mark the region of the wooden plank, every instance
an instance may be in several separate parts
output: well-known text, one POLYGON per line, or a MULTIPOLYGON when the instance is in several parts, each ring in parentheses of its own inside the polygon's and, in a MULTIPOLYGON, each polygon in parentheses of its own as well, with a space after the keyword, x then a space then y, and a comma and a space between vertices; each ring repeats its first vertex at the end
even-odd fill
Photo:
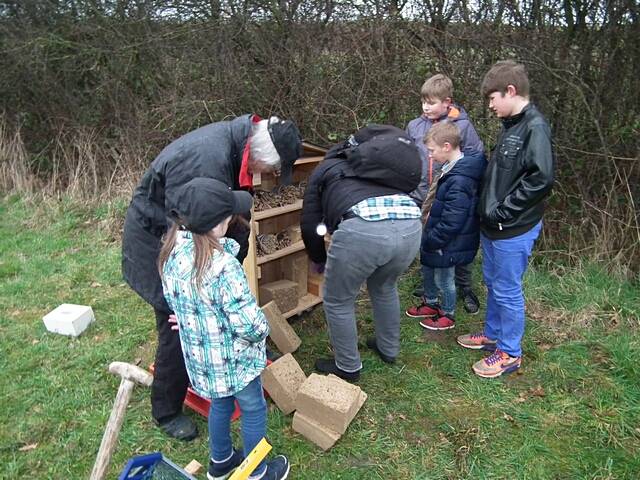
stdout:
POLYGON ((284 317, 288 318, 294 315, 299 314, 312 307, 322 302, 321 298, 311 294, 308 294, 303 297, 299 299, 297 307, 284 313, 284 317))
POLYGON ((256 263, 256 256, 257 252, 256 245, 256 233, 253 233, 258 229, 258 225, 252 218, 251 223, 251 231, 249 237, 249 244, 248 253, 243 263, 243 267, 248 281, 249 287, 254 296, 258 299, 259 292, 258 285, 258 280, 260 275, 258 271, 258 267, 256 263))
POLYGON ((303 141, 302 143, 304 151, 306 151, 314 153, 318 153, 322 154, 326 153, 328 149, 315 144, 309 142, 303 141))
POLYGON ((294 165, 302 165, 312 163, 317 163, 321 162, 324 158, 323 156, 315 156, 311 157, 302 157, 295 161, 294 165))
POLYGON ((257 266, 285 256, 298 251, 304 250, 305 247, 303 241, 299 241, 283 249, 277 251, 271 254, 264 256, 257 256, 257 266))
POLYGON ((294 211, 302 209, 303 200, 301 199, 291 204, 280 207, 273 208, 257 212, 255 212, 253 218, 257 221, 288 213, 294 211))

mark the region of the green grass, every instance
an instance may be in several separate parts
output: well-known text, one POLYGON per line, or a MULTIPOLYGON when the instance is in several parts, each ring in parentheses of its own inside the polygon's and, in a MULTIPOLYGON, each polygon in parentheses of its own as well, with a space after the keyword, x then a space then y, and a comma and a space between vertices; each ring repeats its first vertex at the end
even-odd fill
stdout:
MULTIPOLYGON (((362 347, 364 371, 359 384, 370 397, 340 441, 329 452, 322 452, 291 429, 291 418, 270 407, 268 432, 275 451, 290 455, 293 479, 632 479, 640 477, 640 289, 589 265, 574 271, 536 258, 527 276, 528 325, 522 373, 493 381, 474 377, 469 366, 482 355, 456 347, 455 335, 479 328, 483 317, 460 314, 456 330, 441 335, 425 334, 415 321, 402 321, 402 352, 397 365, 387 366, 362 347)), ((93 207, 65 200, 36 202, 13 196, 0 201, 0 478, 86 479, 91 469, 119 384, 105 369, 112 360, 152 363, 155 338, 153 312, 123 283, 120 272, 119 228, 126 204, 119 202, 93 207), (46 332, 41 317, 61 303, 91 304, 98 320, 81 337, 73 339, 46 332)), ((139 387, 134 392, 111 464, 110 478, 115 478, 129 456, 158 450, 182 466, 195 458, 205 465, 207 457, 206 433, 188 445, 163 436, 150 420, 149 392, 139 387)), ((295 355, 305 372, 311 373, 314 358, 329 352, 321 307, 292 322, 304 343, 295 355)), ((362 340, 373 331, 366 298, 359 301, 359 327, 362 340)), ((404 306, 412 301, 410 293, 417 279, 417 270, 409 271, 400 282, 404 306)), ((194 414, 201 431, 206 432, 206 422, 194 414)))

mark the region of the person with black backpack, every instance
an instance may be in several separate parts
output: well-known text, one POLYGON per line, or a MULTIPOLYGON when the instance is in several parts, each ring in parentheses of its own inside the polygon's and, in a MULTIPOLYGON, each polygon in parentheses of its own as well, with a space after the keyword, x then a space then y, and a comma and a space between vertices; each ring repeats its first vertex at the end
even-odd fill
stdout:
POLYGON ((386 363, 394 363, 400 351, 400 306, 396 280, 411 264, 418 250, 422 231, 420 210, 408 194, 418 186, 421 174, 421 161, 418 149, 405 132, 395 127, 373 124, 359 130, 346 141, 330 149, 324 160, 312 173, 304 197, 301 221, 302 236, 307 252, 317 271, 324 271, 323 303, 334 358, 317 359, 315 369, 323 373, 331 373, 353 383, 359 379, 362 365, 358 348, 358 336, 355 314, 355 301, 362 284, 366 282, 373 309, 375 336, 366 340, 366 345, 386 363), (327 252, 324 239, 325 232, 332 234, 331 243, 327 252))

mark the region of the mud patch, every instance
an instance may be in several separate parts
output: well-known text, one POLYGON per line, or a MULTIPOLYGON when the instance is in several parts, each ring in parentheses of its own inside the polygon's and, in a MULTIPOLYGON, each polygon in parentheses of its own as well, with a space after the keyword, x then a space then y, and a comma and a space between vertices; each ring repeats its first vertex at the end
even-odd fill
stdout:
POLYGON ((418 338, 416 340, 417 343, 433 343, 441 345, 452 345, 456 342, 453 336, 444 332, 433 331, 424 329, 422 335, 418 338))

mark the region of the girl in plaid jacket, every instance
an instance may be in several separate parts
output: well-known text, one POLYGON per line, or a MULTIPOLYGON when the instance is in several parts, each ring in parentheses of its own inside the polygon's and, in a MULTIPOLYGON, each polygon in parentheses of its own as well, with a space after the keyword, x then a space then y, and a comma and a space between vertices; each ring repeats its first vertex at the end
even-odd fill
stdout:
MULTIPOLYGON (((176 198, 175 206, 170 210, 175 222, 165 237, 159 259, 159 265, 166 301, 175 313, 186 368, 193 388, 200 396, 211 399, 211 407, 208 419, 210 448, 209 479, 225 479, 266 434, 266 407, 260 375, 266 364, 266 338, 269 332, 268 322, 249 289, 245 274, 236 256, 240 247, 235 240, 224 237, 233 214, 248 213, 252 203, 251 195, 244 191, 233 191, 223 183, 209 178, 196 178, 185 185, 176 198), (230 423, 236 400, 240 406, 244 453, 233 448, 230 432, 230 423)), ((262 462, 253 472, 250 479, 282 479, 288 477, 289 465, 285 456, 279 456, 269 462, 262 462)))

